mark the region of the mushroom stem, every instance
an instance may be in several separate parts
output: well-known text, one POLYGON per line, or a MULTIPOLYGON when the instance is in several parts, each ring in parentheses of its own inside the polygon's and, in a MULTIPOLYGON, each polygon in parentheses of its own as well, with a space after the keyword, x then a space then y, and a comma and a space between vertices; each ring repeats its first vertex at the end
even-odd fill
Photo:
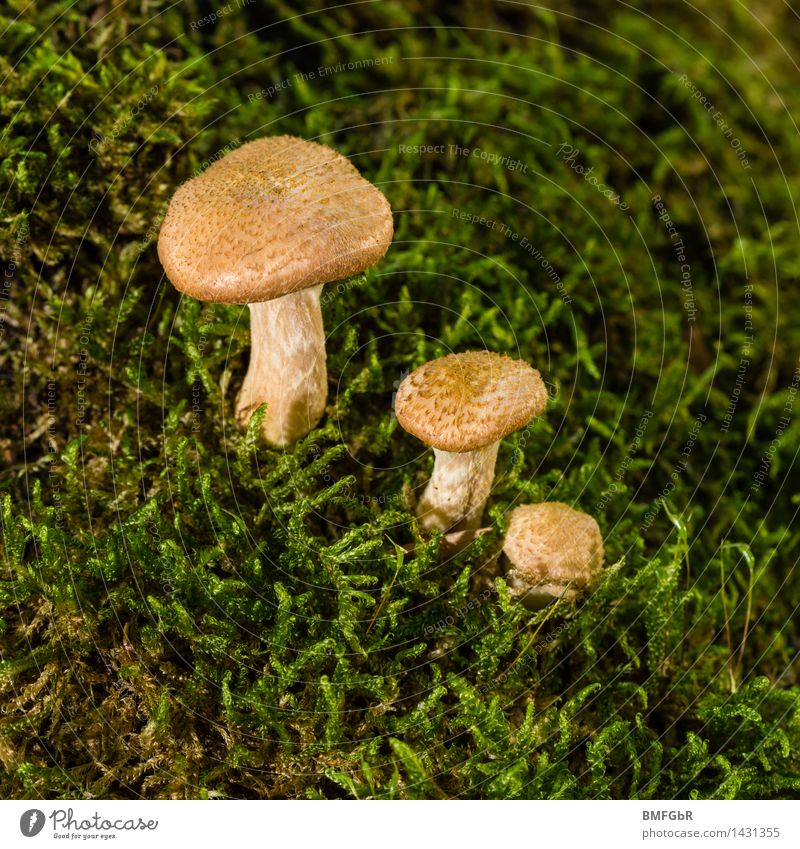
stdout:
POLYGON ((435 463, 432 476, 418 504, 416 514, 423 529, 427 531, 464 531, 477 529, 480 525, 483 509, 491 489, 499 443, 495 441, 481 448, 461 453, 450 452, 434 448, 435 463))
POLYGON ((262 428, 263 436, 276 447, 287 447, 312 430, 323 414, 327 396, 327 379, 324 329, 320 304, 321 285, 262 302, 250 304, 251 322, 251 360, 236 405, 237 422, 245 426, 255 408, 264 402, 268 405, 262 428))

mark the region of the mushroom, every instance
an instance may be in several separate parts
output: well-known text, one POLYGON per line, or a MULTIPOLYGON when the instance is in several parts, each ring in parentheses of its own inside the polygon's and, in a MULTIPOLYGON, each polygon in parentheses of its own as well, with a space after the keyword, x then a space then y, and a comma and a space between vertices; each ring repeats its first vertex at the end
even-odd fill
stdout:
POLYGON ((433 474, 417 506, 417 515, 424 530, 461 531, 477 529, 491 488, 500 439, 521 428, 543 411, 547 401, 547 392, 539 372, 520 360, 488 351, 453 354, 425 363, 402 381, 396 393, 395 412, 401 426, 433 449, 435 458, 433 474))
POLYGON ((604 551, 600 530, 594 518, 563 503, 547 502, 517 507, 512 511, 503 550, 506 561, 506 579, 512 594, 530 609, 540 609, 560 596, 572 601, 580 591, 585 590, 602 567, 604 551))
POLYGON ((289 136, 276 136, 249 142, 213 163, 207 170, 180 186, 173 196, 160 231, 157 253, 174 287, 193 297, 210 302, 249 304, 251 316, 251 359, 236 405, 237 421, 245 426, 253 411, 265 401, 268 406, 262 432, 268 441, 279 447, 289 446, 312 429, 323 415, 327 396, 325 340, 320 299, 323 284, 361 273, 384 255, 393 237, 392 209, 381 192, 362 177, 348 159, 326 146, 289 136))

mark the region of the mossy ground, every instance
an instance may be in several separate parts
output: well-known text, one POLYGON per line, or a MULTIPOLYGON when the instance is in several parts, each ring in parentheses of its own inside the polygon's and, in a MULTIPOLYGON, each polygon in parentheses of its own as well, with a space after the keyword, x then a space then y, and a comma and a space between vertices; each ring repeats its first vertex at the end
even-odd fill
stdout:
POLYGON ((0 363, 0 555, 0 797, 787 797, 800 790, 797 480, 800 263, 798 251, 800 27, 784 3, 556 3, 551 11, 501 3, 376 2, 328 10, 257 0, 201 26, 214 4, 28 3, 3 3, 0 105, 0 214, 4 279, 0 363), (232 423, 232 403, 248 362, 247 310, 183 300, 164 279, 154 247, 160 221, 174 187, 227 148, 278 131, 319 139, 346 153, 387 195, 396 213, 396 240, 383 262, 325 298, 332 403, 322 424, 292 454, 272 451, 232 423), (431 457, 393 421, 391 395, 406 371, 449 350, 506 350, 541 369, 553 396, 545 418, 502 444, 487 522, 494 530, 472 548, 440 565, 431 541, 404 555, 399 547, 414 540, 410 495, 430 471, 431 457), (473 580, 483 550, 497 542, 514 503, 565 500, 595 515, 607 540, 606 576, 588 600, 532 615, 511 601, 501 580, 490 593, 473 580), (401 146, 445 145, 445 152, 418 155, 401 146))

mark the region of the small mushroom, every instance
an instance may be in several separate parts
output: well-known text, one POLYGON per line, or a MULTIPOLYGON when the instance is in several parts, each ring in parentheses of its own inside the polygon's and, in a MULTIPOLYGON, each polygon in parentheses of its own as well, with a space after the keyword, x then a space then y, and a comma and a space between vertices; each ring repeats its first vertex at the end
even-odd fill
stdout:
POLYGON ((503 550, 506 563, 506 579, 512 594, 530 609, 539 609, 561 596, 570 601, 586 589, 602 567, 604 551, 600 530, 594 518, 563 503, 547 502, 538 504, 520 506, 512 511, 503 550))
POLYGON ((207 170, 179 187, 171 201, 159 235, 158 253, 170 281, 182 292, 205 301, 249 304, 251 315, 251 360, 236 406, 237 421, 245 426, 255 408, 266 401, 268 407, 263 426, 264 437, 275 446, 286 447, 310 431, 323 415, 327 396, 326 354, 320 296, 323 284, 358 274, 382 257, 391 242, 393 227, 390 205, 380 191, 363 178, 346 157, 323 145, 288 136, 276 136, 247 143, 215 162, 207 170))
POLYGON ((547 401, 546 389, 538 371, 521 361, 495 353, 484 351, 453 354, 425 363, 405 378, 397 389, 395 409, 399 425, 434 449, 435 460, 433 474, 417 506, 417 515, 423 530, 466 531, 479 528, 484 505, 490 493, 500 439, 524 426, 543 411, 547 401))

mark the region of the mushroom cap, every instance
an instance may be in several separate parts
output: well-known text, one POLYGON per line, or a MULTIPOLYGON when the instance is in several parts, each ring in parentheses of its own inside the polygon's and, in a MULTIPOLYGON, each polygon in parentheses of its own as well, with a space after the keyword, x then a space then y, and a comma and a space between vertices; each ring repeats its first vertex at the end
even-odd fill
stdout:
POLYGON ((393 224, 389 203, 379 190, 363 178, 347 158, 328 147, 291 136, 277 136, 254 140, 232 151, 179 187, 173 196, 159 234, 158 255, 169 278, 177 289, 201 300, 228 303, 254 303, 360 273, 383 256, 392 240, 393 224))
POLYGON ((475 450, 497 441, 526 425, 532 418, 541 414, 547 402, 547 391, 539 372, 523 361, 487 351, 447 355, 423 364, 402 381, 396 393, 395 410, 399 423, 404 429, 435 449, 458 453, 475 450))
POLYGON ((557 596, 569 582, 571 589, 583 590, 602 567, 604 552, 602 537, 597 523, 594 518, 557 501, 521 506, 512 511, 503 550, 510 563, 507 576, 513 595, 523 595, 529 591, 546 590, 550 596, 557 596))

